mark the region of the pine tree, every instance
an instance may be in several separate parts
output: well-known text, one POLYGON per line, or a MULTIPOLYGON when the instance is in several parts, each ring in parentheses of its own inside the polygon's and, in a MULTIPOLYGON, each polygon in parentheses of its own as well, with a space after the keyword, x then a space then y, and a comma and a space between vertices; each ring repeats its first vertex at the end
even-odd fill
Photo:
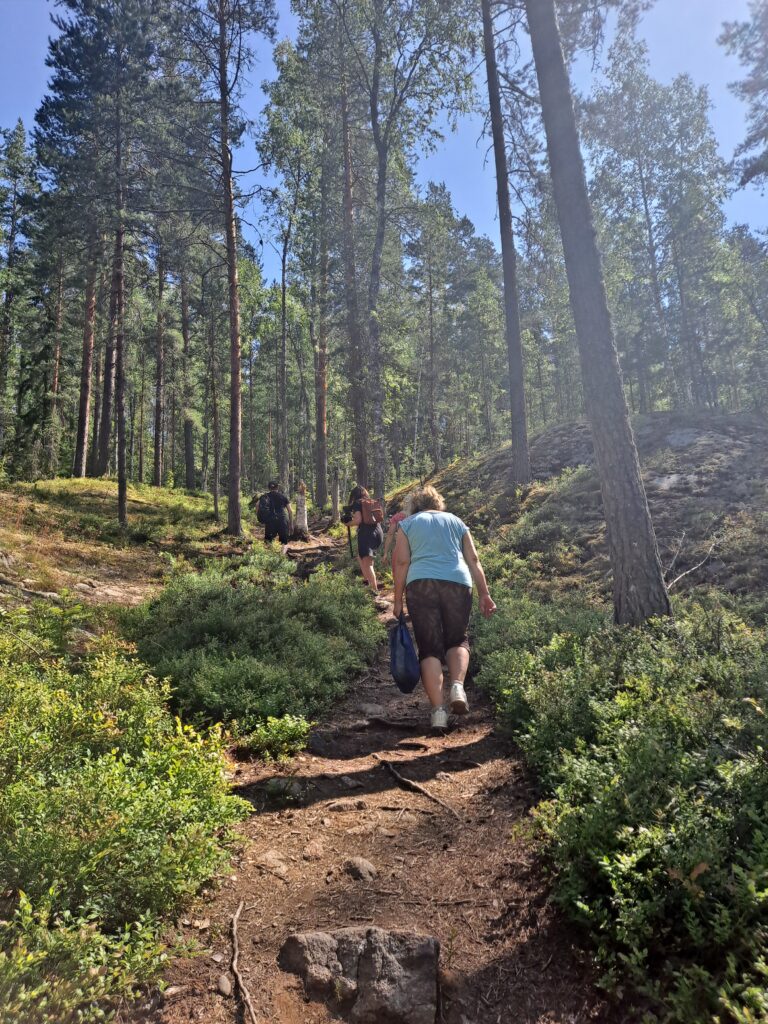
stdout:
POLYGON ((593 224, 573 104, 553 0, 526 0, 527 17, 539 85, 554 196, 563 242, 571 303, 580 350, 586 411, 590 422, 600 477, 613 575, 615 620, 622 624, 637 624, 654 615, 670 615, 670 607, 626 405, 593 224))

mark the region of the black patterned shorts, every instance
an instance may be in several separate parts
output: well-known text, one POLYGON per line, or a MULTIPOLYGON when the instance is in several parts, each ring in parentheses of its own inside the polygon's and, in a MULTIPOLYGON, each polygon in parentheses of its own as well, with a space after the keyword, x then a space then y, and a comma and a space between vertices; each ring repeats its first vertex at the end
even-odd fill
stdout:
POLYGON ((445 580, 421 579, 408 584, 406 590, 407 605, 416 640, 420 660, 430 657, 437 657, 442 663, 448 650, 457 647, 470 648, 467 633, 472 604, 472 589, 465 585, 445 580))

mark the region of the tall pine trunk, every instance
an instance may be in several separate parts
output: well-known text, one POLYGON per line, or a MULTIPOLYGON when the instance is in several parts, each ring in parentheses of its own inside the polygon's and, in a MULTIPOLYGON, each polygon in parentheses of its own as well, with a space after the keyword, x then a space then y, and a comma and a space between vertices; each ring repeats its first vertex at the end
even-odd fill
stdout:
POLYGON ((218 68, 220 135, 220 156, 223 174, 224 206, 229 304, 230 346, 230 426, 227 533, 238 537, 242 533, 240 496, 242 432, 241 371, 239 290, 237 259, 237 234, 229 131, 230 109, 230 93, 228 76, 227 25, 227 0, 218 0, 218 68))
POLYGON ((94 406, 92 421, 91 444, 86 466, 86 475, 93 477, 96 476, 96 470, 98 459, 98 445, 99 413, 101 402, 102 362, 102 352, 101 347, 95 348, 95 362, 93 374, 94 406))
POLYGON ((117 221, 112 291, 115 299, 114 313, 115 321, 110 327, 110 334, 114 339, 115 363, 115 393, 117 440, 118 520, 121 527, 128 527, 127 506, 126 428, 125 407, 125 324, 124 307, 125 293, 124 262, 125 244, 123 175, 123 147, 120 91, 118 90, 116 102, 116 146, 115 157, 116 179, 116 205, 117 221))
POLYGON ((184 442, 185 486, 188 491, 193 491, 195 487, 195 472, 193 422, 191 416, 192 400, 191 369, 190 328, 188 284, 186 272, 183 268, 181 275, 180 289, 181 293, 181 322, 183 346, 183 393, 184 415, 184 442))
POLYGON ((283 487, 287 490, 289 486, 288 412, 287 403, 287 262, 291 233, 291 221, 283 233, 283 242, 281 252, 281 331, 277 370, 278 432, 278 476, 283 487))
POLYGON ((116 312, 118 299, 117 295, 118 279, 116 268, 122 261, 122 252, 117 250, 119 245, 122 249, 122 227, 115 234, 115 244, 113 252, 110 292, 108 330, 102 377, 101 411, 98 432, 98 449, 95 467, 95 476, 102 476, 106 474, 109 466, 112 429, 116 361, 115 344, 116 312))
POLYGON ((512 451, 512 479, 515 484, 530 483, 531 473, 528 443, 523 354, 518 294, 517 265, 511 210, 506 149, 491 11, 491 0, 481 0, 483 24, 484 48, 495 165, 504 289, 505 331, 508 361, 512 451))
POLYGON ((90 254, 85 287, 85 303, 78 415, 78 419, 73 470, 73 476, 78 478, 85 477, 89 420, 90 421, 93 369, 94 336, 96 302, 97 256, 94 245, 90 254))
POLYGON ((62 343, 63 308, 63 259, 61 256, 58 261, 56 303, 54 321, 54 335, 48 417, 47 469, 49 474, 54 478, 58 470, 59 430, 59 402, 62 343))
POLYGON ((352 415, 352 455, 355 466, 357 483, 367 487, 369 473, 367 447, 367 428, 365 412, 365 391, 363 377, 363 346, 359 312, 354 227, 354 211, 352 185, 352 162, 347 83, 343 74, 340 93, 343 160, 343 235, 344 289, 347 315, 349 392, 352 415))
POLYGON ((327 157, 323 162, 320 187, 320 202, 318 282, 316 296, 317 328, 315 356, 315 474, 316 478, 315 501, 323 509, 328 501, 328 457, 327 424, 328 362, 328 337, 327 314, 329 260, 328 250, 327 221, 328 214, 327 201, 327 157))
POLYGON ((526 0, 526 11, 538 81, 555 200, 564 250, 570 297, 581 358, 585 406, 591 429, 601 485, 613 579, 615 621, 621 624, 639 624, 652 616, 671 613, 624 394, 589 200, 568 75, 564 59, 553 0, 526 0))
POLYGON ((386 471, 386 460, 383 421, 383 387, 380 320, 378 307, 381 282, 381 270, 386 228, 386 197, 388 158, 388 148, 376 125, 374 135, 377 151, 376 206, 376 223, 369 281, 368 300, 369 384, 369 395, 372 417, 374 468, 373 473, 374 494, 380 499, 384 498, 386 471))
POLYGON ((138 462, 137 479, 139 484, 143 484, 144 480, 145 425, 144 421, 145 411, 146 369, 146 355, 144 347, 142 345, 140 357, 140 384, 139 407, 138 446, 138 462))
POLYGON ((165 372, 165 359, 163 301, 165 277, 162 249, 158 244, 157 266, 158 284, 156 327, 156 363, 155 386, 154 437, 153 468, 153 486, 160 487, 163 483, 164 455, 165 372))

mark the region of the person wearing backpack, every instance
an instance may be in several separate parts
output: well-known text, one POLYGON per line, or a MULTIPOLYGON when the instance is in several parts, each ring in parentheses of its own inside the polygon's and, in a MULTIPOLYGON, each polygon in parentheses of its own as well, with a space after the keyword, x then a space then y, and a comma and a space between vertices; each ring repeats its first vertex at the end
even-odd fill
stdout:
POLYGON ((265 526, 264 541, 270 544, 277 536, 283 546, 287 545, 292 526, 292 513, 289 500, 280 490, 277 482, 273 481, 268 484, 268 490, 258 498, 257 509, 257 521, 265 526))
POLYGON ((363 578, 372 590, 373 594, 378 595, 378 584, 374 568, 374 554, 382 545, 384 538, 382 526, 383 510, 381 503, 371 498, 366 488, 357 485, 350 493, 346 512, 351 517, 349 521, 357 527, 358 560, 363 578))

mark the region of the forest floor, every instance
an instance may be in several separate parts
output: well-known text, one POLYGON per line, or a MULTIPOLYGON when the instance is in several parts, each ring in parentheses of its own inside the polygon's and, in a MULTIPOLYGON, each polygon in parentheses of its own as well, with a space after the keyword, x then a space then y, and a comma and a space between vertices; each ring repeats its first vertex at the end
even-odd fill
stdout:
POLYGON ((152 1024, 180 1024, 187 1021, 236 1022, 244 1020, 241 1001, 226 993, 232 954, 231 919, 241 901, 245 906, 238 928, 240 967, 259 1021, 272 1024, 325 1024, 340 1018, 320 1002, 306 1002, 301 980, 278 969, 277 954, 289 933, 368 925, 435 936, 441 943, 441 1020, 446 1024, 491 1024, 509 1020, 512 1006, 517 1024, 574 1024, 615 1019, 594 988, 586 960, 548 898, 546 875, 535 848, 529 812, 536 799, 532 784, 516 754, 495 730, 491 707, 469 686, 471 709, 443 738, 428 734, 428 706, 423 696, 401 697, 390 679, 385 652, 359 679, 329 717, 316 725, 306 752, 279 766, 244 762, 232 764, 236 791, 252 803, 253 813, 241 828, 242 845, 230 873, 178 922, 174 939, 196 949, 195 955, 176 958, 165 975, 166 991, 127 1019, 152 1024), (370 881, 353 880, 344 865, 356 856, 371 862, 377 875, 370 881), (421 784, 436 800, 403 788, 380 759, 385 759, 403 776, 421 784))

